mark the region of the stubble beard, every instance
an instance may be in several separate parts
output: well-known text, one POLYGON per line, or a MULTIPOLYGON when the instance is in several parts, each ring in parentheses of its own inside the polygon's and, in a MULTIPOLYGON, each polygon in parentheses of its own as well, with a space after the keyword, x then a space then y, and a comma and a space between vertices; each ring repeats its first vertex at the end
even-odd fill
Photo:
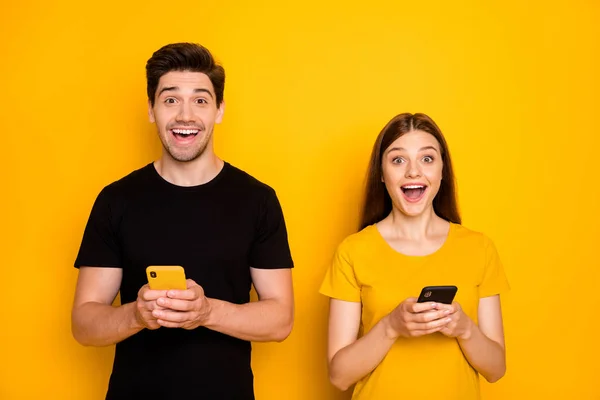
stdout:
MULTIPOLYGON (((161 141, 164 149, 169 155, 172 159, 178 162, 190 162, 195 160, 201 156, 205 151, 208 146, 210 139, 210 133, 204 132, 206 136, 202 138, 198 148, 184 152, 183 154, 179 153, 179 154, 174 150, 167 140, 161 137, 161 141)), ((199 135, 203 133, 203 131, 199 131, 199 135)))

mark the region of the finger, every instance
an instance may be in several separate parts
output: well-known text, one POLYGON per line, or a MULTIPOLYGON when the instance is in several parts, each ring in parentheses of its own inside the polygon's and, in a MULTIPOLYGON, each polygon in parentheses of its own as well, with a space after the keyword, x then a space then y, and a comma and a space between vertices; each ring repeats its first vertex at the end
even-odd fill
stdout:
POLYGON ((426 311, 434 310, 438 307, 437 303, 433 302, 429 302, 419 303, 414 302, 416 303, 411 303, 407 304, 407 310, 412 313, 418 313, 426 311))
POLYGON ((434 333, 443 331, 446 328, 444 327, 438 327, 429 329, 416 330, 412 331, 413 336, 418 337, 418 336, 422 336, 434 333))
POLYGON ((439 303, 438 304, 437 308, 440 310, 449 310, 451 314, 452 313, 455 312, 455 307, 453 304, 449 304, 439 303))
POLYGON ((166 297, 168 291, 164 290, 153 290, 147 289, 145 290, 141 290, 139 294, 139 295, 143 300, 147 301, 151 301, 156 300, 161 297, 166 297))
POLYGON ((427 325, 425 329, 431 329, 439 327, 444 327, 451 323, 452 321, 453 320, 449 317, 445 317, 447 318, 442 318, 437 320, 426 323, 426 325, 427 325))
POLYGON ((184 324, 180 323, 167 321, 159 319, 158 318, 157 322, 159 326, 170 328, 179 328, 184 324))
POLYGON ((416 314, 411 315, 413 321, 418 322, 429 322, 437 320, 446 317, 450 314, 450 310, 444 309, 446 310, 437 310, 432 311, 428 311, 416 314))
POLYGON ((145 320, 145 322, 146 326, 150 329, 158 329, 160 326, 155 319, 151 319, 149 320, 145 320))
POLYGON ((438 319, 428 322, 416 322, 409 325, 411 331, 413 330, 417 331, 422 330, 426 330, 426 331, 446 326, 448 324, 453 320, 447 316, 446 318, 442 318, 438 319))
POLYGON ((191 289, 183 290, 169 290, 167 293, 166 297, 173 299, 187 300, 190 301, 196 300, 199 296, 199 292, 192 287, 191 289))
POLYGON ((187 289, 189 289, 196 286, 199 286, 195 281, 191 279, 187 279, 186 281, 187 287, 187 289))
POLYGON ((167 298, 160 298, 156 301, 159 307, 166 308, 177 311, 191 311, 195 304, 193 301, 167 298))
POLYGON ((454 313, 462 309, 459 303, 455 302, 451 303, 453 304, 447 304, 439 303, 439 308, 442 309, 446 309, 450 310, 450 313, 454 313))
POLYGON ((453 302, 452 305, 453 312, 456 312, 462 310, 462 309, 459 303, 457 302, 453 302))
POLYGON ((162 310, 166 308, 157 304, 157 301, 147 301, 149 302, 144 302, 143 305, 146 309, 146 310, 150 311, 157 310, 162 310))
POLYGON ((453 324, 448 324, 440 330, 441 333, 447 336, 453 337, 454 326, 453 324))
POLYGON ((201 286, 200 287, 197 283, 190 279, 187 279, 186 281, 188 289, 186 290, 169 290, 166 295, 170 298, 185 300, 195 300, 199 298, 204 296, 204 292, 201 286))
POLYGON ((174 311, 166 309, 167 310, 153 310, 152 314, 154 318, 170 322, 176 322, 180 323, 185 322, 191 320, 191 314, 188 312, 174 311))

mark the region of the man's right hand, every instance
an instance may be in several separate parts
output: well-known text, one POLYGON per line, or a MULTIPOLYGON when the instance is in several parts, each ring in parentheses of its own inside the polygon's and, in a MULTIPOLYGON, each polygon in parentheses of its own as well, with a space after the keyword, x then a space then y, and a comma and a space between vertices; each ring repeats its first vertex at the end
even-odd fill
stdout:
POLYGON ((451 310, 451 305, 430 302, 422 303, 417 303, 416 298, 409 298, 398 305, 391 313, 386 316, 387 327, 386 332, 389 337, 395 339, 399 337, 417 337, 433 333, 441 330, 451 321, 449 317, 451 310))
POLYGON ((138 296, 136 301, 135 316, 139 324, 148 329, 153 330, 157 329, 161 326, 157 322, 156 318, 152 315, 152 311, 156 309, 162 310, 164 308, 158 305, 156 301, 159 298, 166 297, 167 290, 151 290, 147 284, 142 286, 138 293, 138 296))

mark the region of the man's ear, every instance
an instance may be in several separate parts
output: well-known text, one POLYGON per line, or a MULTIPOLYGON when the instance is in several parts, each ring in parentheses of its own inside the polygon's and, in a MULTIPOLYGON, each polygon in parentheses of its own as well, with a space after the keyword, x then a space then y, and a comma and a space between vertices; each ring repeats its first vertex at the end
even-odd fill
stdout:
POLYGON ((151 123, 155 123, 156 122, 155 120, 153 108, 152 104, 150 100, 148 100, 148 113, 149 119, 151 123))
POLYGON ((225 101, 223 100, 220 105, 218 109, 217 114, 215 119, 215 123, 221 123, 222 121, 225 110, 225 101))

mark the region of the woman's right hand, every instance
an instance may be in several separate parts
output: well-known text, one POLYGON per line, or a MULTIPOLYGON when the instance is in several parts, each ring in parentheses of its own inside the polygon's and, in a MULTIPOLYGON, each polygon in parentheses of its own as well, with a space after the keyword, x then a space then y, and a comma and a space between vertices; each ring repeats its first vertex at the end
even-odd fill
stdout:
POLYGON ((451 312, 451 305, 430 302, 422 303, 417 303, 417 298, 408 298, 397 306, 391 313, 386 316, 386 332, 387 336, 393 339, 400 337, 416 337, 430 334, 442 330, 452 320, 448 317, 451 312))

